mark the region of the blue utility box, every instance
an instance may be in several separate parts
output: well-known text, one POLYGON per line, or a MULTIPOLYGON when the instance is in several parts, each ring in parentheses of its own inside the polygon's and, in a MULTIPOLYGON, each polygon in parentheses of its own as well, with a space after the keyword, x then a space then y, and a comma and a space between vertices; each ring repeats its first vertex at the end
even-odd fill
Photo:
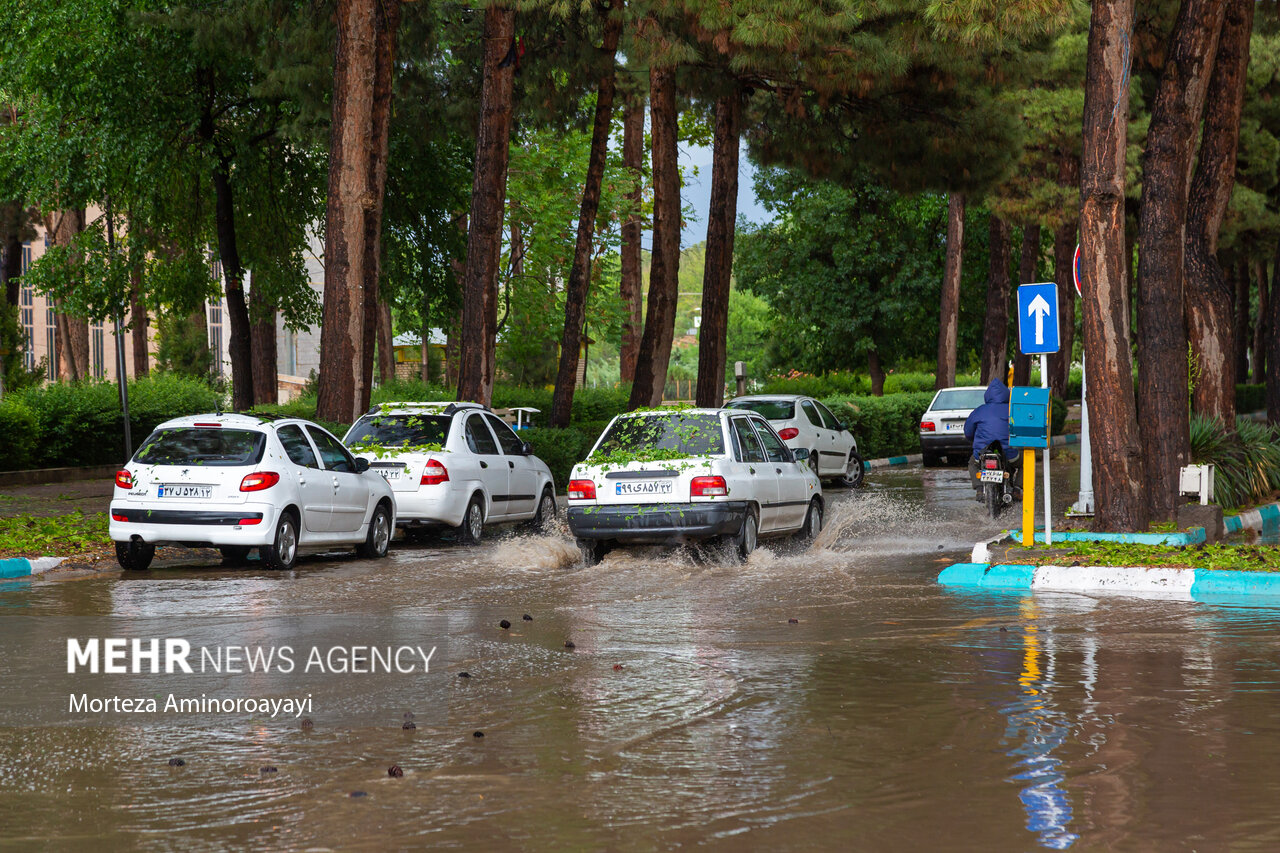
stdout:
POLYGON ((1009 446, 1017 448, 1047 448, 1049 444, 1050 404, 1050 390, 1046 388, 1026 387, 1012 387, 1011 394, 1009 422, 1010 434, 1009 446))

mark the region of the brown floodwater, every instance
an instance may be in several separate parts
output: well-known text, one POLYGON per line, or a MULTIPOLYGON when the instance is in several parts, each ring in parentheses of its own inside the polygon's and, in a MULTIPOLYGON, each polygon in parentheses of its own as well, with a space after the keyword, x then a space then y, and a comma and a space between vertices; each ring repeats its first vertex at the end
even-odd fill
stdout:
POLYGON ((997 529, 967 491, 962 470, 909 470, 876 474, 862 493, 834 493, 827 533, 807 551, 768 542, 744 567, 709 563, 659 548, 612 554, 596 568, 581 569, 568 538, 506 535, 470 550, 448 544, 397 548, 386 562, 308 557, 291 574, 172 564, 130 577, 5 583, 0 592, 0 849, 313 850, 433 848, 554 850, 759 849, 954 850, 1276 850, 1280 842, 1280 609, 1227 607, 1141 598, 947 591, 935 584, 937 572, 997 529), (224 675, 193 683, 145 673, 114 683, 85 675, 72 689, 98 695, 121 687, 161 695, 173 689, 243 696, 312 693, 308 730, 295 715, 226 714, 149 717, 67 711, 66 637, 185 636, 193 646, 398 644, 437 648, 428 672, 384 677, 224 675))

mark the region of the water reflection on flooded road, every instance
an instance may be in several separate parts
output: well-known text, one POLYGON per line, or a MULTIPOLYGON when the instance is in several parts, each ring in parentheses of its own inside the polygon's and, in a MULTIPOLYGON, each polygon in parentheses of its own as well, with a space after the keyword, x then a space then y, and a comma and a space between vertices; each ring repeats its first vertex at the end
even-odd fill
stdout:
MULTIPOLYGON (((614 552, 598 568, 582 569, 565 537, 508 537, 479 547, 400 548, 384 563, 313 557, 288 574, 194 566, 156 570, 136 577, 19 584, 0 591, 0 641, 7 650, 30 619, 163 618, 180 637, 186 625, 245 644, 272 642, 278 617, 304 620, 334 643, 352 640, 354 617, 389 627, 427 617, 449 634, 429 674, 404 681, 403 695, 361 694, 358 686, 316 678, 314 730, 290 720, 215 719, 103 725, 46 725, 36 712, 0 730, 0 842, 22 847, 212 850, 253 846, 292 849, 513 846, 526 849, 847 848, 871 850, 1178 849, 1272 850, 1279 844, 1280 650, 1276 610, 1122 598, 943 591, 934 581, 939 570, 995 531, 957 469, 877 473, 863 493, 835 493, 826 532, 813 550, 768 543, 744 566, 708 564, 661 549, 614 552), (382 712, 385 726, 335 723, 338 705, 382 712)), ((5 691, 16 689, 10 665, 0 664, 5 691)))

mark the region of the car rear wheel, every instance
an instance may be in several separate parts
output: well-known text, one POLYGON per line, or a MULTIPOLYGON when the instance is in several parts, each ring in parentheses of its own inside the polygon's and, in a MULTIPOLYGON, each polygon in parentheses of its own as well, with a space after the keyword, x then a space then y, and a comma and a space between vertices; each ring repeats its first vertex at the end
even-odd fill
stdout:
POLYGON ((461 525, 457 529, 461 542, 471 545, 476 544, 481 540, 483 533, 483 525, 484 515, 481 495, 475 494, 467 506, 461 525))
POLYGON ((939 467, 942 463, 942 457, 937 454, 928 452, 927 451, 922 453, 922 460, 924 467, 939 467))
POLYGON ((273 544, 260 547, 260 556, 264 565, 270 569, 283 570, 291 570, 296 564, 298 548, 298 531, 297 520, 291 511, 282 512, 277 522, 273 544))
POLYGON ((815 450, 811 450, 808 460, 810 468, 815 476, 819 476, 819 461, 818 452, 815 450))
POLYGON ((591 567, 598 565, 608 553, 609 549, 608 543, 602 540, 578 538, 576 541, 584 566, 591 567))
POLYGON ((144 570, 148 569, 154 557, 155 551, 155 545, 146 543, 136 540, 131 540, 126 542, 115 542, 115 548, 117 560, 120 566, 127 570, 144 570))
POLYGON ((855 451, 850 451, 845 473, 838 481, 839 485, 849 488, 859 488, 863 485, 865 478, 865 471, 862 457, 855 451))
POLYGON ((748 511, 739 532, 731 538, 732 552, 736 559, 745 562, 758 545, 758 523, 754 511, 748 511))
POLYGON ((380 503, 375 509, 370 521, 365 542, 357 546, 357 552, 360 557, 368 559, 381 559, 387 555, 392 535, 392 527, 390 511, 385 503, 380 503))

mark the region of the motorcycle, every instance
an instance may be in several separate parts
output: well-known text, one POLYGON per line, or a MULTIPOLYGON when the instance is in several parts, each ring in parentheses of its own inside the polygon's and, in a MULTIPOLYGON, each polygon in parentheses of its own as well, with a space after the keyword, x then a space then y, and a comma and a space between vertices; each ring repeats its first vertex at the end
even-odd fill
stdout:
POLYGON ((1021 492, 1017 469, 1007 458, 999 442, 992 442, 979 456, 977 478, 981 486, 982 499, 992 518, 996 519, 1005 508, 1011 505, 1021 492))

